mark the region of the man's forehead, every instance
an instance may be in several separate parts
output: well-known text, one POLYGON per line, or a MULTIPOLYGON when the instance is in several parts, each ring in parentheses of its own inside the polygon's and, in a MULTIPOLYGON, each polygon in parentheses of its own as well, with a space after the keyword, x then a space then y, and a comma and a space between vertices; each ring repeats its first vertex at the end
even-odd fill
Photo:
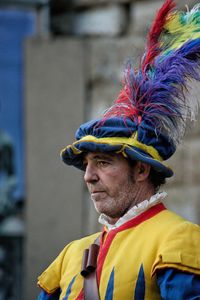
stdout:
POLYGON ((111 152, 113 153, 96 152, 89 152, 87 153, 86 153, 84 157, 84 161, 86 161, 90 159, 106 159, 111 160, 115 158, 120 158, 122 155, 115 153, 111 152))

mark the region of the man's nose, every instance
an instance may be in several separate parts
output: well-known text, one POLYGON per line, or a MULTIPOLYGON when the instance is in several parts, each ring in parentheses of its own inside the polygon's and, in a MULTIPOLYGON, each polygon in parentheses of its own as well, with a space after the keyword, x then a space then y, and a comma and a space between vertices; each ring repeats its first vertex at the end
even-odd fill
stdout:
POLYGON ((88 183, 93 183, 97 181, 98 181, 98 175, 95 167, 89 164, 86 167, 84 177, 85 182, 88 183))

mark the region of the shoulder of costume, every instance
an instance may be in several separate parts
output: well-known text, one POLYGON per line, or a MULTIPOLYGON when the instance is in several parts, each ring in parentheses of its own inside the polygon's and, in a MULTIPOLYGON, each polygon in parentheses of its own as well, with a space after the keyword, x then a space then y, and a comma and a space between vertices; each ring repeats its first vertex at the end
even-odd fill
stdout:
POLYGON ((152 268, 152 276, 158 271, 163 269, 170 268, 174 268, 178 270, 185 271, 194 274, 200 275, 200 226, 183 219, 179 221, 175 222, 171 227, 169 227, 159 246, 156 260, 152 268))
POLYGON ((53 293, 59 288, 62 271, 62 269, 64 269, 67 264, 69 259, 82 259, 82 255, 81 257, 80 253, 83 253, 83 250, 90 246, 101 233, 99 232, 94 234, 93 234, 77 240, 72 241, 72 242, 65 246, 63 250, 60 253, 44 272, 38 277, 38 286, 48 293, 48 294, 52 294, 53 293), (78 254, 79 252, 79 257, 78 258, 78 254))

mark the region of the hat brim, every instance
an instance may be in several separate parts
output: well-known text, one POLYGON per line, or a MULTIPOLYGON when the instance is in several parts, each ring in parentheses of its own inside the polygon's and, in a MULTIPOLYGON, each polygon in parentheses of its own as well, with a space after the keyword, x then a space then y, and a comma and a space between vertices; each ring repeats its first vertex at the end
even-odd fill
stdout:
POLYGON ((91 152, 100 152, 109 153, 113 152, 118 153, 122 153, 126 157, 132 160, 138 160, 149 164, 158 172, 162 173, 166 177, 172 177, 173 173, 172 169, 164 164, 160 161, 153 158, 148 154, 140 149, 136 148, 136 147, 124 144, 117 144, 113 145, 100 143, 80 141, 80 140, 62 150, 61 155, 62 160, 68 165, 72 165, 79 169, 84 170, 83 163, 83 159, 86 153, 91 152))

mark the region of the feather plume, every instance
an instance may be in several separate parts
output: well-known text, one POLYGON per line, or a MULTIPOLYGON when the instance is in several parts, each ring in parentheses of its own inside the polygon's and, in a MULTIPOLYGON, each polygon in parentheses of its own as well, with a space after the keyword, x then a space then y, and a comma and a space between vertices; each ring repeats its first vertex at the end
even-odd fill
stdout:
POLYGON ((135 70, 129 61, 127 65, 124 76, 124 86, 113 106, 104 114, 104 119, 114 116, 119 116, 133 119, 138 126, 143 122, 152 126, 157 134, 161 133, 167 135, 173 144, 176 145, 180 142, 185 132, 186 123, 187 119, 191 119, 197 114, 198 100, 186 97, 189 87, 189 83, 193 80, 200 81, 200 5, 195 6, 190 12, 179 12, 174 10, 174 1, 167 0, 159 11, 148 36, 147 49, 139 70, 135 70))
POLYGON ((154 57, 158 55, 160 50, 161 50, 159 46, 159 39, 161 34, 163 30, 163 28, 166 22, 167 17, 172 10, 175 6, 175 4, 173 0, 167 0, 158 12, 147 37, 147 43, 146 52, 143 63, 142 64, 142 70, 145 71, 145 70, 151 62, 152 61, 154 57))

